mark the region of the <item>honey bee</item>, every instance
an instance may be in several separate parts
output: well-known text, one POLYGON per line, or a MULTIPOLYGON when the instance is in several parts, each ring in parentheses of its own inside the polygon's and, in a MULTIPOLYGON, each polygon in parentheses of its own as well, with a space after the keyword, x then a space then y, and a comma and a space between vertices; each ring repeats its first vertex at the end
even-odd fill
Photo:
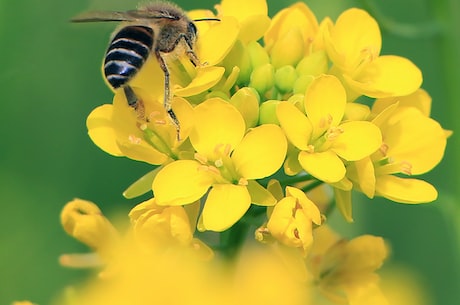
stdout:
POLYGON ((182 9, 171 3, 165 2, 156 2, 144 6, 138 9, 121 12, 113 11, 96 11, 84 13, 73 18, 71 22, 97 22, 120 21, 124 23, 113 33, 105 55, 103 70, 108 84, 115 89, 121 88, 123 89, 129 105, 142 113, 143 109, 142 101, 137 98, 135 93, 129 84, 130 80, 138 73, 151 54, 155 56, 164 75, 164 108, 176 129, 178 141, 180 137, 180 123, 171 106, 170 75, 165 55, 179 49, 186 54, 194 66, 200 66, 200 62, 194 51, 194 47, 197 37, 197 29, 194 23, 196 21, 212 20, 220 21, 216 18, 207 18, 191 20, 182 9))

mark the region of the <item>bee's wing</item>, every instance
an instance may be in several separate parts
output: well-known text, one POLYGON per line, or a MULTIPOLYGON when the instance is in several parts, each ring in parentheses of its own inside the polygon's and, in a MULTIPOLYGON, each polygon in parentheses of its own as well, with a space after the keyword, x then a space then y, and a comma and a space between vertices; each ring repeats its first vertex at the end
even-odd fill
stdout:
POLYGON ((162 13, 157 11, 135 10, 131 10, 129 11, 92 11, 83 13, 71 19, 72 22, 98 22, 121 21, 134 21, 142 19, 152 19, 169 18, 162 13))

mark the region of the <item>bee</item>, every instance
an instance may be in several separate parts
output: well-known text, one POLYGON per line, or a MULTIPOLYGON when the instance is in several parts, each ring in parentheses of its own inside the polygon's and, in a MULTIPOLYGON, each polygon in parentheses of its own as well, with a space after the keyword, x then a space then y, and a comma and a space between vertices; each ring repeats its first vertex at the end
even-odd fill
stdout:
POLYGON ((197 28, 193 22, 198 21, 211 20, 220 21, 216 18, 207 18, 191 20, 182 9, 171 3, 165 2, 155 2, 136 9, 122 12, 114 11, 96 11, 84 13, 73 18, 71 22, 101 22, 120 21, 124 23, 113 33, 105 55, 103 68, 105 78, 110 86, 114 89, 122 88, 130 106, 142 113, 143 107, 142 102, 137 97, 134 91, 129 84, 131 79, 137 74, 151 55, 155 56, 164 75, 164 108, 176 129, 178 141, 180 138, 180 123, 171 106, 170 75, 165 55, 174 52, 178 49, 187 56, 194 66, 201 66, 200 62, 194 50, 194 46, 197 38, 197 28))

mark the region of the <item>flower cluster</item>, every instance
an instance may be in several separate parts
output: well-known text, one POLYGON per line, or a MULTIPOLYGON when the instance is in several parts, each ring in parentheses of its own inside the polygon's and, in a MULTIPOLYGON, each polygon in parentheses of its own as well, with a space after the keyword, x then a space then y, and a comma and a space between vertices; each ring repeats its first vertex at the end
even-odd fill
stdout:
MULTIPOLYGON (((219 22, 197 22, 199 36, 195 51, 203 65, 194 67, 185 56, 168 58, 172 84, 172 106, 181 125, 179 137, 163 106, 163 75, 153 55, 130 84, 144 106, 142 118, 127 102, 123 90, 116 90, 113 103, 98 107, 88 116, 87 125, 92 141, 107 153, 151 164, 153 170, 126 189, 125 197, 133 198, 151 191, 154 197, 131 210, 130 246, 139 252, 164 258, 161 253, 181 257, 186 253, 199 260, 213 258, 213 252, 228 254, 245 239, 247 230, 254 229, 256 240, 289 269, 296 280, 306 284, 307 299, 313 300, 312 288, 333 302, 352 304, 387 304, 377 285, 378 277, 375 273, 389 253, 382 238, 366 235, 347 241, 334 234, 326 224, 328 213, 336 205, 347 221, 352 221, 352 191, 362 192, 368 197, 382 196, 396 202, 413 204, 435 201, 438 192, 430 183, 412 176, 427 173, 441 161, 449 133, 430 117, 431 98, 421 87, 422 73, 413 62, 400 56, 380 54, 382 41, 378 24, 366 11, 355 8, 344 11, 335 22, 326 17, 321 23, 304 3, 297 3, 268 18, 266 1, 222 0, 216 11, 200 10, 188 12, 191 18, 219 18, 219 22), (217 243, 198 239, 195 230, 221 232, 217 243)), ((120 264, 120 236, 92 203, 76 199, 63 210, 62 221, 67 232, 91 247, 107 266, 104 275, 115 273, 120 264)), ((65 265, 94 264, 96 259, 75 255, 62 257, 65 265)))

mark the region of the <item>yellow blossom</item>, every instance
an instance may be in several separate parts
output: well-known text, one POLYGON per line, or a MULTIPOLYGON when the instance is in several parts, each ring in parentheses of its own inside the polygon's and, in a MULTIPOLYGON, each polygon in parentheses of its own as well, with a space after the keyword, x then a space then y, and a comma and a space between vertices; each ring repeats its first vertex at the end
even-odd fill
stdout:
POLYGON ((381 267, 388 254, 388 250, 383 238, 369 235, 363 235, 355 238, 349 241, 345 240, 341 240, 325 226, 315 230, 314 240, 318 243, 314 243, 308 260, 308 264, 321 292, 328 298, 337 303, 344 303, 356 305, 366 305, 370 304, 381 305, 387 305, 388 303, 378 285, 379 278, 375 271, 381 267))
POLYGON ((291 187, 286 187, 286 196, 277 203, 274 207, 267 224, 267 228, 271 235, 277 239, 285 245, 302 249, 305 255, 313 240, 312 233, 312 228, 314 224, 319 225, 321 224, 321 217, 320 212, 316 205, 299 189, 291 187))
POLYGON ((348 177, 355 182, 357 187, 371 199, 374 195, 382 196, 397 202, 406 203, 416 203, 431 202, 437 198, 437 190, 430 184, 422 180, 395 176, 394 174, 402 174, 408 176, 426 173, 439 163, 443 157, 446 144, 446 133, 438 122, 428 117, 431 98, 423 91, 418 91, 413 94, 402 98, 398 98, 377 100, 372 110, 376 117, 372 120, 381 130, 384 140, 382 147, 371 156, 357 162, 350 167, 348 177))
POLYGON ((353 100, 360 95, 364 95, 377 98, 408 95, 418 89, 422 82, 422 75, 420 70, 409 60, 403 57, 392 55, 380 55, 381 45, 381 36, 378 24, 368 13, 360 9, 352 8, 342 13, 334 25, 330 19, 326 19, 325 23, 324 40, 327 52, 334 65, 331 72, 335 74, 345 82, 349 100, 353 100))
POLYGON ((300 164, 306 172, 325 182, 332 183, 340 181, 345 176, 346 170, 343 160, 350 161, 360 160, 377 150, 381 144, 381 135, 379 129, 373 123, 364 121, 354 121, 342 122, 346 104, 346 94, 339 80, 333 76, 323 75, 314 80, 305 93, 304 108, 306 115, 290 103, 280 103, 277 108, 277 115, 281 126, 290 142, 300 151, 297 157, 300 164))
POLYGON ((202 229, 218 231, 226 230, 242 217, 252 203, 262 205, 272 205, 276 202, 269 192, 259 185, 255 180, 269 176, 279 169, 285 157, 287 146, 286 140, 282 131, 278 126, 269 124, 257 127, 245 134, 245 123, 239 112, 234 106, 214 97, 195 107, 196 125, 190 136, 191 143, 197 152, 195 160, 180 160, 169 164, 160 171, 153 182, 153 189, 158 205, 180 205, 189 204, 201 198, 212 187, 207 197, 202 214, 202 229))

